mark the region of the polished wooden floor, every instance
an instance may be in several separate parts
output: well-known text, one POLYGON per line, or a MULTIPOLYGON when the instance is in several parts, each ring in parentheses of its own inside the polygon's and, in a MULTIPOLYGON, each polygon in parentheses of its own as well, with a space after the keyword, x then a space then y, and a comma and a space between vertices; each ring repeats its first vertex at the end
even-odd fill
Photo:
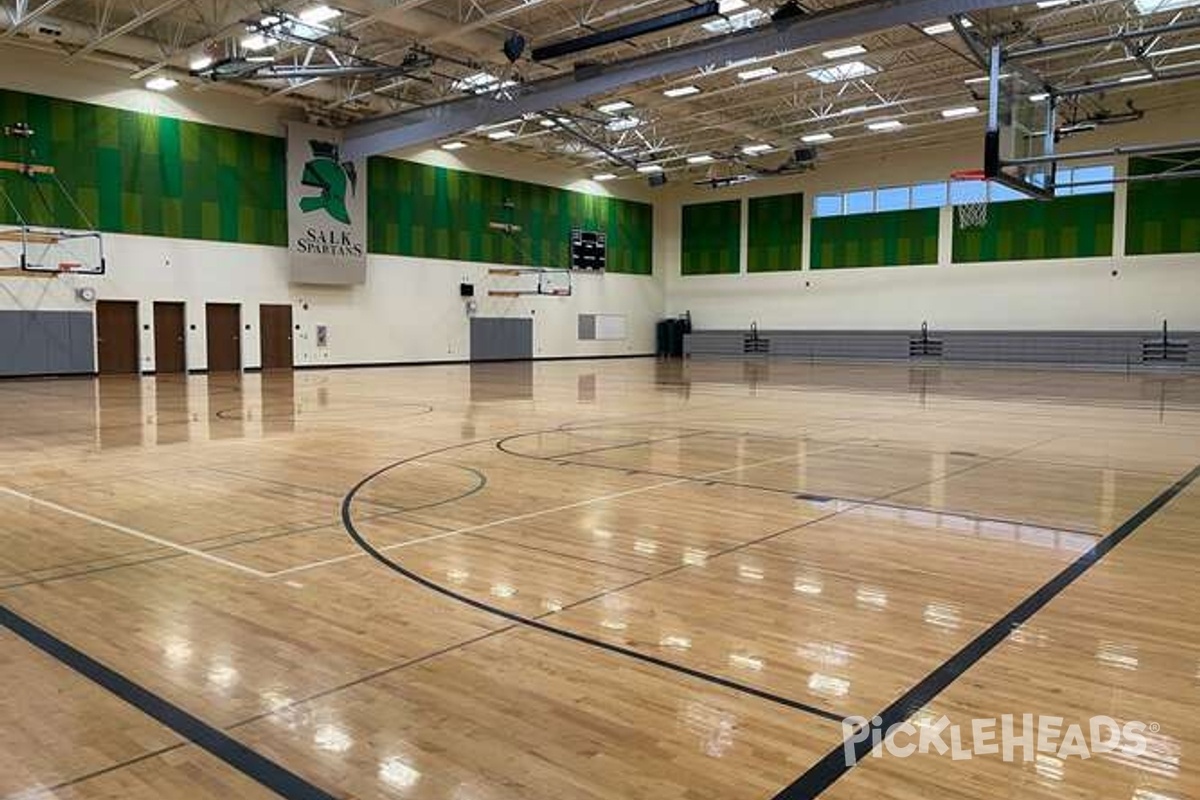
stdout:
MULTIPOLYGON (((166 378, 0 382, 0 604, 86 655, 335 797, 467 800, 768 800, 780 795, 842 743, 842 716, 879 714, 929 676, 1200 464, 1200 376, 780 363, 663 363, 640 359, 166 378)), ((1173 800, 1200 796, 1200 484, 1184 486, 1122 541, 930 697, 915 716, 959 721, 1031 713, 1084 721, 1096 714, 1156 724, 1146 752, 1005 762, 997 756, 868 758, 822 790, 826 798, 1093 798, 1173 800)), ((7 628, 0 627, 0 798, 232 798, 274 797, 263 785, 7 628)))

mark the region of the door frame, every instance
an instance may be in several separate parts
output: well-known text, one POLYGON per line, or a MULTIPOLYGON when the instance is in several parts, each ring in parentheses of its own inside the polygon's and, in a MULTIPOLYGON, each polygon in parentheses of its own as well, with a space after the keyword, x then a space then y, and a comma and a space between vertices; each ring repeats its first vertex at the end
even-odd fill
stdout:
POLYGON ((95 375, 112 374, 127 374, 138 375, 141 371, 142 343, 141 338, 141 314, 140 301, 134 299, 103 298, 97 299, 93 311, 93 317, 95 356, 95 375), (101 353, 100 307, 107 304, 114 304, 132 306, 134 311, 133 341, 134 361, 134 369, 127 373, 105 373, 102 368, 101 353))
POLYGON ((189 373, 189 366, 188 355, 189 351, 188 334, 189 330, 188 315, 188 303, 184 300, 166 300, 156 299, 151 302, 152 328, 155 359, 155 368, 152 374, 162 374, 159 362, 157 349, 158 335, 158 328, 157 309, 159 305, 179 306, 182 313, 181 319, 182 347, 183 352, 182 361, 182 369, 178 372, 165 374, 181 374, 185 375, 189 373))
MULTIPOLYGON (((205 349, 206 365, 204 371, 210 373, 214 371, 211 362, 211 331, 209 323, 209 307, 214 306, 226 306, 236 308, 237 318, 234 327, 236 339, 236 346, 237 366, 231 372, 242 373, 245 369, 244 344, 243 329, 244 315, 243 304, 239 301, 227 301, 214 300, 205 302, 204 306, 205 312, 205 349)), ((223 370, 216 370, 223 373, 223 370)))

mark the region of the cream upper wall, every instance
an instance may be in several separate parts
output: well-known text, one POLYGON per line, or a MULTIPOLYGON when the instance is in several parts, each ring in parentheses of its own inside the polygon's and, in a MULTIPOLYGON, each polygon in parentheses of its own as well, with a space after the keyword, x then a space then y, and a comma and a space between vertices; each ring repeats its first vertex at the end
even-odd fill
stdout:
MULTIPOLYGON (((283 248, 158 237, 105 234, 109 275, 74 276, 52 279, 0 278, 0 309, 87 310, 91 305, 76 298, 75 290, 85 285, 95 287, 101 299, 139 301, 141 323, 151 326, 140 334, 142 369, 153 369, 153 301, 184 301, 188 323, 187 364, 192 370, 206 367, 205 306, 206 302, 239 302, 243 310, 242 356, 245 367, 260 365, 258 320, 260 304, 291 303, 296 324, 294 347, 297 364, 342 364, 463 360, 469 357, 469 315, 459 293, 459 282, 476 283, 478 315, 533 317, 536 357, 643 354, 654 350, 654 325, 665 304, 662 276, 575 275, 572 297, 489 298, 487 288, 505 288, 506 278, 489 275, 487 264, 369 255, 367 284, 354 287, 322 287, 289 284, 287 251, 283 248), (629 336, 623 341, 577 341, 577 316, 582 313, 626 314, 629 336), (315 326, 328 325, 328 347, 316 347, 315 326)), ((284 119, 294 116, 294 110, 185 86, 168 93, 151 92, 128 80, 127 72, 95 64, 65 66, 61 57, 0 45, 0 87, 282 136, 284 119)), ((479 145, 456 153, 427 148, 395 154, 413 161, 475 171, 579 191, 647 200, 647 193, 635 186, 611 187, 536 160, 509 157, 479 145)))
MULTIPOLYGON (((657 236, 671 249, 663 254, 668 314, 690 311, 699 329, 746 329, 753 322, 766 329, 918 329, 923 321, 940 329, 1053 330, 1155 329, 1166 318, 1176 329, 1200 329, 1200 254, 1124 257, 1125 187, 1117 186, 1114 255, 1109 258, 951 264, 950 247, 955 221, 951 209, 941 210, 938 265, 826 270, 808 270, 812 199, 818 193, 947 179, 950 170, 981 166, 983 119, 964 124, 961 147, 904 149, 902 135, 896 135, 897 150, 865 157, 836 158, 799 177, 762 180, 723 190, 700 189, 677 181, 665 196, 672 201, 661 210, 657 236), (685 277, 680 274, 681 205, 796 192, 805 192, 803 270, 795 272, 685 277)), ((1096 133, 1069 139, 1059 152, 1090 150, 1126 144, 1196 140, 1200 127, 1200 108, 1193 94, 1166 91, 1143 105, 1157 108, 1141 123, 1102 128, 1096 133)))

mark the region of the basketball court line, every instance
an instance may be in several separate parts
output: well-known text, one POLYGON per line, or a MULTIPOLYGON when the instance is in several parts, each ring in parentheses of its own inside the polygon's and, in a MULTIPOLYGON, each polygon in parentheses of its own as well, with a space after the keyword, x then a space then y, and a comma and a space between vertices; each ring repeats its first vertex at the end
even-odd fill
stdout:
MULTIPOLYGON (((666 481, 578 501, 558 506, 506 517, 389 545, 379 548, 383 552, 401 549, 539 517, 551 514, 649 492, 702 479, 704 475, 693 478, 666 481)), ((305 564, 270 573, 265 573, 264 577, 276 578, 339 563, 366 556, 367 552, 357 552, 305 564)), ((794 459, 796 454, 789 455, 716 471, 707 475, 714 476, 742 469, 752 468, 794 459)), ((400 464, 421 463, 422 455, 413 459, 404 461, 372 474, 371 479, 400 464)), ((465 447, 479 443, 473 442, 463 445, 457 445, 452 447, 465 447)), ((365 482, 359 484, 358 488, 365 486, 365 482)), ((432 455, 445 450, 426 454, 432 455)))
POLYGON ((32 496, 4 486, 0 486, 0 494, 8 495, 111 530, 165 547, 221 565, 260 578, 271 577, 271 574, 212 554, 205 551, 155 536, 57 503, 32 496))
MULTIPOLYGON (((1036 590, 1007 614, 973 639, 912 688, 877 715, 883 722, 877 728, 885 732, 908 719, 928 704, 1057 596, 1101 561, 1112 550, 1128 538, 1173 499, 1200 478, 1200 464, 1161 492, 1119 526, 1036 590)), ((847 764, 846 742, 839 744, 791 784, 776 794, 773 800, 813 800, 864 759, 875 748, 869 738, 853 745, 855 764, 847 764)))
POLYGON ((239 772, 288 800, 337 800, 334 796, 167 700, 96 660, 0 603, 0 624, 28 643, 206 751, 239 772))

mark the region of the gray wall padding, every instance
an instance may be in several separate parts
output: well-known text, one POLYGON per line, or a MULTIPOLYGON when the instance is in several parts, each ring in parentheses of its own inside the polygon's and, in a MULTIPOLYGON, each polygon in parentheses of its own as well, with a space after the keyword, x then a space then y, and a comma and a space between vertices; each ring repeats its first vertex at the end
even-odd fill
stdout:
POLYGON ((499 318, 475 317, 470 320, 470 361, 483 361, 533 359, 533 320, 526 318, 499 318))
POLYGON ((0 314, 0 376, 9 377, 26 375, 94 373, 94 321, 92 312, 2 310, 0 314))
MULTIPOLYGON (((1142 364, 1143 341, 1162 339, 1162 330, 1128 331, 955 331, 930 329, 929 338, 943 342, 942 362, 1034 363, 1088 366, 1138 366, 1142 364)), ((820 359, 908 360, 910 340, 920 337, 920 331, 846 331, 760 330, 758 336, 770 340, 770 356, 777 357, 820 359)), ((693 332, 685 337, 684 355, 703 357, 742 357, 746 330, 710 330, 693 332)), ((1200 331, 1169 331, 1171 341, 1189 341, 1188 367, 1200 367, 1200 331)))

